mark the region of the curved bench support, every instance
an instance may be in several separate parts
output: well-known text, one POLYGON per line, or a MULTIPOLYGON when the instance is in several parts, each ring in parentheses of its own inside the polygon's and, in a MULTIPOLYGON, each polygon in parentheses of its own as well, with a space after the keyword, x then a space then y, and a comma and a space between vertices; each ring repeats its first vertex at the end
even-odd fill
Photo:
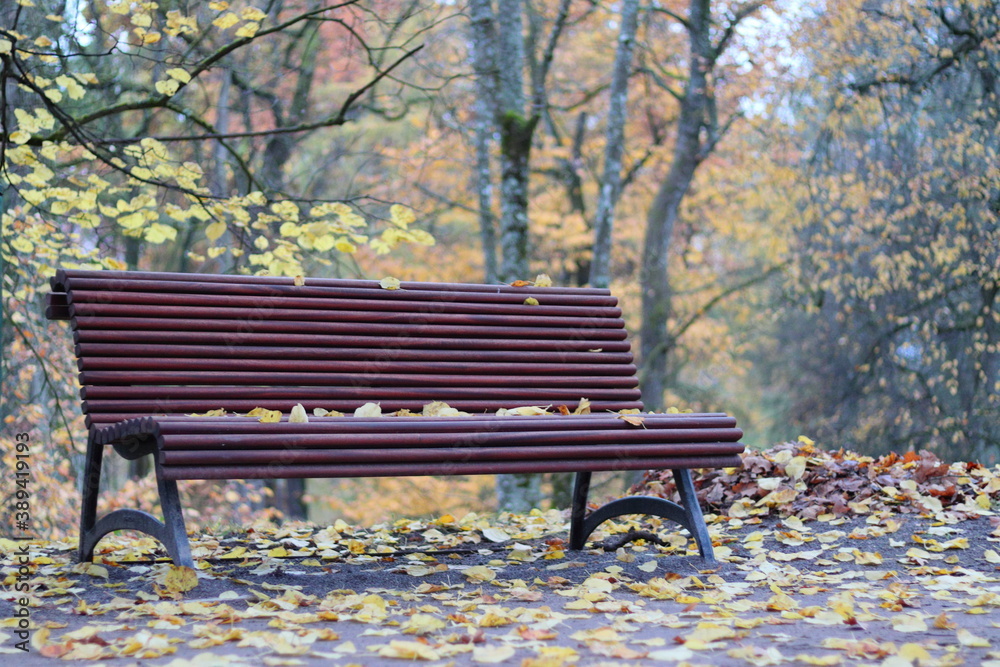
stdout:
POLYGON ((671 520, 688 530, 697 543, 700 555, 709 565, 717 565, 712 544, 688 469, 673 469, 673 474, 681 499, 681 504, 658 497, 636 496, 618 499, 606 504, 588 515, 586 509, 591 473, 587 472, 577 473, 574 488, 570 527, 570 549, 582 549, 591 533, 604 521, 616 517, 631 514, 642 514, 662 517, 671 520))
POLYGON ((103 450, 103 445, 96 444, 93 431, 89 436, 83 483, 83 498, 78 557, 81 562, 92 562, 94 549, 102 537, 115 530, 135 530, 154 537, 163 544, 175 565, 193 567, 193 561, 182 515, 176 481, 164 479, 160 465, 156 463, 156 473, 160 502, 165 521, 161 521, 148 513, 133 509, 118 509, 97 520, 96 515, 103 450))

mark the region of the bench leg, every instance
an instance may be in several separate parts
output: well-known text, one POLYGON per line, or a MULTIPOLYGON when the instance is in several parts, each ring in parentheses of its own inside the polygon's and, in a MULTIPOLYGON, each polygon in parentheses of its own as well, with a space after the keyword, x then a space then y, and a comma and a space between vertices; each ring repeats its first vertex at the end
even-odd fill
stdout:
POLYGON ((646 496, 635 496, 617 499, 587 514, 586 507, 591 475, 590 471, 577 473, 574 489, 570 523, 570 549, 578 550, 583 548, 588 537, 600 524, 609 519, 627 514, 642 514, 662 517, 673 521, 688 530, 697 543, 700 555, 710 566, 717 563, 711 541, 688 469, 673 469, 673 473, 682 504, 661 498, 646 496))
POLYGON ((88 444, 82 493, 83 498, 78 557, 81 562, 92 562, 94 549, 102 537, 115 530, 136 530, 152 536, 163 543, 174 564, 193 567, 193 561, 181 511, 176 481, 164 479, 160 465, 155 465, 160 502, 164 517, 162 522, 150 514, 139 510, 129 509, 118 509, 97 520, 96 515, 103 450, 103 445, 96 445, 91 434, 88 444))

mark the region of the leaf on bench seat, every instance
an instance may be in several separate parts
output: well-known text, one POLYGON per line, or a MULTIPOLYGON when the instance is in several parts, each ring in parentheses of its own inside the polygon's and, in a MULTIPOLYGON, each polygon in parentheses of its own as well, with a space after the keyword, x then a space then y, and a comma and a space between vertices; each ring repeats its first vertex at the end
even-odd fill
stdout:
POLYGON ((256 407, 247 414, 248 417, 257 417, 259 422, 264 423, 275 423, 280 422, 282 413, 278 410, 270 410, 260 407, 256 407))
POLYGON ((539 301, 535 298, 533 297, 529 297, 524 300, 524 305, 532 306, 536 306, 539 305, 539 301))
POLYGON ((185 416, 193 417, 218 417, 227 415, 225 408, 218 408, 220 409, 211 410, 204 413, 192 413, 185 416))
POLYGON ((591 402, 586 398, 581 398, 577 407, 573 412, 574 415, 582 415, 591 414, 591 402))
POLYGON ((289 422, 292 423, 308 423, 309 420, 304 407, 300 402, 293 407, 290 413, 289 422))
POLYGON ((346 416, 342 412, 335 410, 328 410, 321 408, 313 408, 313 414, 318 417, 322 417, 326 416, 333 417, 341 417, 346 416))
POLYGON ((378 417, 382 417, 382 411, 379 403, 368 402, 358 408, 354 412, 354 417, 367 418, 378 417))
POLYGON ((440 401, 434 401, 424 405, 421 414, 427 417, 444 417, 467 416, 471 416, 470 413, 460 411, 450 406, 446 402, 440 401))
POLYGON ((385 277, 379 283, 382 289, 391 290, 397 290, 401 289, 399 280, 395 278, 391 277, 385 277))
POLYGON ((554 414, 548 411, 548 406, 544 407, 536 406, 523 406, 509 409, 503 408, 499 409, 496 413, 497 416, 537 416, 554 414))
POLYGON ((636 409, 626 409, 618 412, 618 419, 621 419, 627 423, 636 426, 642 426, 643 428, 644 417, 639 414, 640 411, 636 409))
POLYGON ((553 285, 552 280, 547 274, 542 273, 537 275, 534 282, 534 286, 539 287, 550 287, 553 285))

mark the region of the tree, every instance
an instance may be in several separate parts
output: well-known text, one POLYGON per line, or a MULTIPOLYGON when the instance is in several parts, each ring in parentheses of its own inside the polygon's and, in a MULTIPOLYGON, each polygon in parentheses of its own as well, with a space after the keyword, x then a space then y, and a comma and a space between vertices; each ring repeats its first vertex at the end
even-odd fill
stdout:
POLYGON ((714 25, 710 0, 691 0, 687 18, 675 17, 686 30, 689 40, 687 73, 683 93, 674 93, 680 104, 674 148, 668 174, 661 183, 648 210, 640 276, 643 318, 640 333, 640 347, 643 366, 641 380, 642 393, 648 409, 662 409, 668 357, 676 342, 667 330, 672 313, 672 295, 669 268, 670 249, 684 198, 688 192, 698 167, 714 150, 732 122, 740 115, 738 111, 720 121, 712 78, 722 56, 741 22, 760 8, 765 3, 754 1, 735 6, 719 35, 713 39, 714 25))
MULTIPOLYGON (((133 5, 116 0, 87 3, 64 20, 65 6, 54 3, 5 3, 0 13, 0 178, 3 187, 4 360, 19 359, 29 350, 39 364, 31 399, 47 406, 59 394, 50 378, 70 375, 47 360, 66 361, 40 348, 39 288, 56 267, 150 268, 168 270, 266 271, 291 275, 336 271, 339 263, 363 246, 375 254, 387 253, 402 243, 433 244, 428 232, 412 228, 413 214, 322 180, 291 178, 289 171, 297 156, 312 147, 304 140, 346 126, 367 114, 385 119, 392 114, 399 91, 401 67, 422 48, 416 39, 427 26, 403 5, 396 16, 377 15, 356 0, 327 4, 312 0, 268 5, 266 11, 244 3, 211 2, 187 12, 171 3, 133 5), (315 88, 320 68, 335 74, 319 96, 315 88)), ((281 501, 286 514, 302 514, 301 489, 290 485, 281 501)), ((46 421, 68 428, 72 417, 57 409, 44 415, 46 421)), ((67 461, 73 462, 78 443, 68 443, 67 461)), ((52 473, 66 482, 73 477, 66 471, 52 473)), ((18 383, 18 377, 6 373, 5 382, 18 383)))
POLYGON ((824 115, 812 119, 804 108, 797 111, 813 133, 808 161, 800 166, 810 186, 795 247, 795 293, 800 309, 787 311, 785 347, 811 371, 785 372, 795 398, 790 410, 797 423, 826 438, 870 452, 927 448, 954 459, 991 461, 1000 453, 1000 315, 997 304, 1000 246, 1000 180, 995 169, 1000 121, 996 38, 1000 31, 999 4, 975 1, 923 5, 849 2, 828 8, 802 30, 809 82, 802 87, 824 115), (794 332, 811 331, 806 351, 794 332))

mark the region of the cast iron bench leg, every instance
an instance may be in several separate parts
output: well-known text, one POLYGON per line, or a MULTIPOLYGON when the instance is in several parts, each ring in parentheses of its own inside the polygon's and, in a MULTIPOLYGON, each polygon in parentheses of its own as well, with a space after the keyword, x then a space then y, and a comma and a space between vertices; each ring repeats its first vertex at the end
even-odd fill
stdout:
POLYGON ((696 541, 701 557, 710 565, 717 565, 712 544, 697 497, 689 470, 685 469, 672 470, 681 500, 681 504, 661 498, 646 496, 633 496, 615 500, 587 514, 586 508, 591 476, 591 472, 580 472, 576 474, 570 524, 570 548, 576 550, 583 549, 587 538, 595 528, 608 519, 629 514, 640 514, 657 516, 669 519, 687 529, 696 541))
POLYGON ((175 565, 193 567, 193 561, 182 515, 176 481, 164 479, 160 465, 156 463, 156 473, 160 502, 164 517, 162 522, 150 514, 139 510, 120 508, 96 520, 97 502, 104 446, 96 444, 92 433, 88 443, 83 484, 83 497, 78 558, 82 562, 92 562, 94 549, 101 538, 115 530, 137 530, 158 539, 165 547, 175 565))

